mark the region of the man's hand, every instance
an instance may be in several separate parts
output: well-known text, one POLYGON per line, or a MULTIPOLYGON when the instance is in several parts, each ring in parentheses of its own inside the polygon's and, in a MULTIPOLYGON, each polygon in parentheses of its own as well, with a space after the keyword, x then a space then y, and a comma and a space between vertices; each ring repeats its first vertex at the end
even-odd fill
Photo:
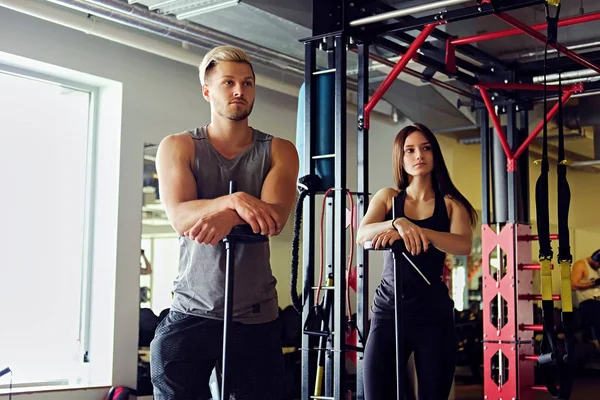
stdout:
POLYGON ((232 210, 224 210, 203 217, 198 220, 194 226, 183 234, 199 244, 207 244, 212 246, 216 246, 220 242, 229 234, 234 226, 240 223, 240 219, 236 212, 232 210))
POLYGON ((254 233, 266 236, 272 236, 276 235, 281 231, 282 227, 278 226, 276 222, 278 215, 273 207, 263 201, 243 192, 237 192, 231 195, 233 199, 234 209, 240 217, 250 225, 254 233))

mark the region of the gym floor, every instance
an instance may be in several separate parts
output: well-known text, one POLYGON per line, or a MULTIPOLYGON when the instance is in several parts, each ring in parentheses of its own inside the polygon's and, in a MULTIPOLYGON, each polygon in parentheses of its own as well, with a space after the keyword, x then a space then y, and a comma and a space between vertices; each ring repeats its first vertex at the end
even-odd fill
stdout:
MULTIPOLYGON (((570 400, 590 400, 600 398, 600 373, 591 373, 588 375, 577 378, 570 400)), ((484 398, 483 384, 476 384, 470 385, 466 385, 457 385, 455 391, 455 399, 460 400, 480 400, 484 398)), ((547 393, 539 392, 535 394, 534 400, 549 400, 553 397, 547 393)))

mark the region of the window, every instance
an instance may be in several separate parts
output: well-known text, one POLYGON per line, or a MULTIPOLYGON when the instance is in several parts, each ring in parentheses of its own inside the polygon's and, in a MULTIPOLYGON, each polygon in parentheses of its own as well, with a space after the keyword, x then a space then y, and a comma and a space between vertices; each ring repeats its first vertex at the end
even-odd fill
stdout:
MULTIPOLYGON (((89 321, 89 277, 92 203, 93 131, 95 90, 0 65, 0 156, 2 228, 2 250, 0 254, 0 314, 3 318, 0 333, 0 368, 9 367, 13 372, 13 386, 41 386, 85 383, 84 361, 89 321)), ((7 380, 0 380, 0 390, 7 384, 7 380)))

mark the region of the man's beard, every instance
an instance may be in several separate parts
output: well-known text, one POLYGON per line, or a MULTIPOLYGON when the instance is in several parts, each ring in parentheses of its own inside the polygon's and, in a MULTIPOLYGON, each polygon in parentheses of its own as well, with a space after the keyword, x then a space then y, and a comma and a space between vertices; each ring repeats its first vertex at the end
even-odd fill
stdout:
POLYGON ((251 103, 248 108, 244 109, 240 109, 234 108, 233 110, 229 109, 229 104, 223 109, 218 110, 218 114, 223 117, 229 119, 233 121, 241 121, 247 118, 251 113, 253 109, 253 103, 251 103))

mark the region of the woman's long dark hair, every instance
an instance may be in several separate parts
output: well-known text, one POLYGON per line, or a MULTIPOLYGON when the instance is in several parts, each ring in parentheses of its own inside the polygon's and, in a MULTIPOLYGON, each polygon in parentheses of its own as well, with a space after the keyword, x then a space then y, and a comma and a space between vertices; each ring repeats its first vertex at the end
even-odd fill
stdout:
POLYGON ((407 136, 414 132, 419 130, 427 139, 433 152, 434 163, 434 167, 432 171, 432 182, 435 188, 441 195, 450 197, 463 205, 469 213, 471 225, 475 225, 477 218, 477 213, 471 204, 459 191, 454 185, 451 179, 444 160, 439 143, 433 132, 424 125, 417 123, 404 127, 398 134, 394 140, 393 153, 393 172, 396 185, 399 190, 405 190, 409 183, 408 175, 403 166, 404 146, 407 136))

